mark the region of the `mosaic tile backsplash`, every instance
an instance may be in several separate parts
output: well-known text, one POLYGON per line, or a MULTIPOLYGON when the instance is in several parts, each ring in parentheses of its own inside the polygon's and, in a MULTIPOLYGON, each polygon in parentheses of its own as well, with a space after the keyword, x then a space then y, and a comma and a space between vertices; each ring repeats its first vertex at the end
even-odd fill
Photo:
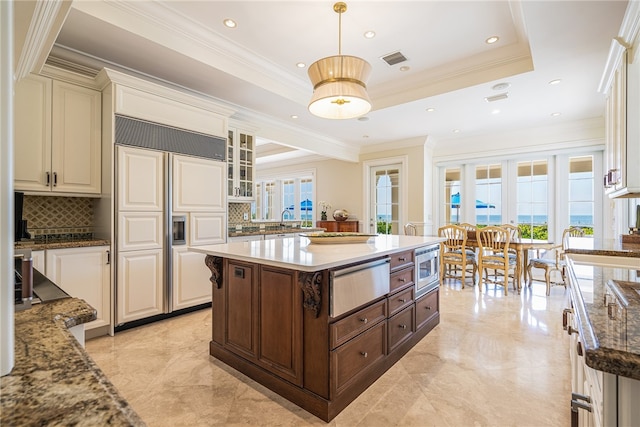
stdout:
POLYGON ((60 239, 75 239, 92 238, 94 221, 94 198, 45 196, 33 196, 25 195, 23 207, 23 219, 27 221, 28 230, 34 240, 40 240, 45 239, 49 240, 60 239))

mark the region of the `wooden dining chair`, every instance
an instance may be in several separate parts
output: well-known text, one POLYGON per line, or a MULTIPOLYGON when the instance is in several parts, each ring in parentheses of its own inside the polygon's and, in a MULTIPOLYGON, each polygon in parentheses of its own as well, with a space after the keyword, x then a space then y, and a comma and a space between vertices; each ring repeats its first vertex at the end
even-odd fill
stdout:
POLYGON ((480 274, 480 291, 482 291, 482 282, 484 279, 485 284, 494 283, 492 284, 503 286, 505 295, 507 295, 508 283, 510 277, 515 291, 519 290, 518 282, 519 278, 519 273, 516 259, 509 256, 510 232, 504 228, 497 226, 488 226, 478 230, 479 240, 478 267, 480 274), (488 269, 501 272, 501 275, 495 275, 493 280, 489 279, 488 269))
POLYGON ((404 227, 404 233, 405 235, 416 236, 421 236, 425 235, 425 228, 427 225, 427 223, 421 222, 408 222, 404 227))
POLYGON ((476 283, 476 274, 478 269, 475 252, 469 250, 466 245, 467 237, 467 233, 464 228, 454 225, 449 225, 438 228, 438 236, 446 239, 440 245, 440 260, 441 282, 446 278, 460 279, 462 288, 465 288, 466 274, 471 266, 471 273, 474 286, 476 283), (460 276, 457 276, 458 266, 460 270, 460 276))
POLYGON ((569 238, 574 237, 584 237, 584 230, 578 227, 571 227, 563 231, 562 239, 562 243, 545 252, 545 255, 551 255, 547 257, 538 256, 530 259, 527 266, 528 278, 528 286, 531 286, 533 280, 532 271, 533 267, 545 270, 546 296, 550 295, 550 290, 552 285, 562 285, 566 288, 566 276, 565 270, 566 264, 564 259, 566 250, 569 244, 569 238), (560 272, 562 278, 562 282, 551 282, 551 274, 554 270, 560 272))

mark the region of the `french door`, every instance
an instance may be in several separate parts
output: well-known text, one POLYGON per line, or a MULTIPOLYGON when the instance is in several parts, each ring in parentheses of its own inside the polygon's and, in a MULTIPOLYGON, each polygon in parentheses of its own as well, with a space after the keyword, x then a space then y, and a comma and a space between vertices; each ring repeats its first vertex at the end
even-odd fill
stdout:
POLYGON ((377 234, 402 234, 401 219, 401 189, 402 163, 376 166, 369 167, 369 232, 377 234))

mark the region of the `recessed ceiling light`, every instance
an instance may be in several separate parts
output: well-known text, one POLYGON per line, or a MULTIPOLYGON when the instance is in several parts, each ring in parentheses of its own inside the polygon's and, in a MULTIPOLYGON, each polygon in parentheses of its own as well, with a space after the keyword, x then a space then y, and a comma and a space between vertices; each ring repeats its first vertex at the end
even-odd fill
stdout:
POLYGON ((434 112, 435 110, 435 108, 431 107, 430 107, 425 110, 428 112, 434 112))
POLYGON ((363 122, 368 121, 369 119, 369 117, 365 116, 361 116, 363 117, 360 117, 356 120, 363 122))
POLYGON ((296 115, 291 115, 290 117, 293 119, 297 119, 299 117, 296 115))
POLYGON ((455 129, 451 132, 456 133, 460 133, 460 130, 459 129, 455 129))
POLYGON ((223 24, 227 27, 230 28, 234 28, 238 25, 237 24, 233 19, 227 18, 223 20, 223 24))
POLYGON ((368 39, 371 39, 375 37, 376 35, 377 34, 373 31, 367 31, 364 33, 364 37, 368 39))
POLYGON ((410 70, 410 67, 408 66, 402 66, 398 69, 402 72, 404 72, 410 70))
POLYGON ((499 91, 508 89, 511 85, 507 82, 504 82, 496 84, 491 88, 494 90, 499 91))
POLYGON ((307 65, 303 62, 299 62, 295 65, 299 68, 305 68, 306 66, 307 65))
POLYGON ((496 110, 492 110, 491 113, 493 115, 495 115, 500 114, 500 110, 498 109, 494 109, 496 110))
POLYGON ((560 79, 555 79, 550 81, 549 80, 549 85, 555 85, 560 84, 562 80, 560 79))
POLYGON ((488 38, 484 41, 488 44, 492 44, 496 43, 499 39, 499 37, 497 36, 492 36, 488 38))
POLYGON ((555 112, 550 115, 553 117, 557 117, 561 115, 561 113, 559 112, 555 112))

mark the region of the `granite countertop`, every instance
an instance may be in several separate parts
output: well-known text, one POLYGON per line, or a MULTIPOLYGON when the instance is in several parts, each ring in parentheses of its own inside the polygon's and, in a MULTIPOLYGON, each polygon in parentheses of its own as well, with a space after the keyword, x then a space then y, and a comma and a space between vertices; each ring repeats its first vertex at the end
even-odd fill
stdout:
POLYGON ((311 228, 297 228, 293 227, 277 228, 269 228, 261 229, 258 227, 243 227, 243 230, 236 230, 230 229, 228 233, 228 237, 248 236, 261 235, 286 234, 293 234, 313 232, 319 232, 326 230, 323 228, 319 228, 315 227, 311 228))
POLYGON ((15 365, 12 372, 0 378, 0 424, 4 426, 33 425, 142 426, 146 425, 118 392, 72 335, 68 328, 95 320, 96 311, 82 300, 74 298, 67 298, 44 304, 34 305, 32 309, 15 313, 15 365))
POLYGON ((192 251, 220 257, 257 263, 301 271, 312 272, 364 261, 398 252, 436 244, 444 240, 438 237, 428 236, 378 235, 369 239, 364 243, 347 243, 325 244, 311 243, 307 237, 297 236, 271 240, 260 240, 248 242, 232 242, 224 244, 198 246, 188 248, 192 251))
POLYGON ((618 256, 640 258, 640 244, 636 243, 622 243, 620 239, 605 239, 583 238, 569 238, 569 246, 566 251, 568 253, 605 256, 618 256))
POLYGON ((574 312, 578 322, 578 329, 583 342, 586 365, 594 369, 622 376, 640 380, 640 293, 636 297, 634 289, 640 289, 640 278, 635 270, 622 268, 594 267, 574 262, 569 255, 569 273, 575 286, 570 286, 574 312), (604 301, 608 284, 628 294, 626 318, 618 315, 617 319, 611 319, 608 314, 608 308, 604 301))
POLYGON ((31 249, 32 251, 50 249, 58 249, 82 247, 101 246, 110 246, 110 241, 106 239, 96 239, 80 240, 70 239, 68 240, 60 240, 44 242, 28 240, 17 242, 15 244, 15 249, 31 249))

